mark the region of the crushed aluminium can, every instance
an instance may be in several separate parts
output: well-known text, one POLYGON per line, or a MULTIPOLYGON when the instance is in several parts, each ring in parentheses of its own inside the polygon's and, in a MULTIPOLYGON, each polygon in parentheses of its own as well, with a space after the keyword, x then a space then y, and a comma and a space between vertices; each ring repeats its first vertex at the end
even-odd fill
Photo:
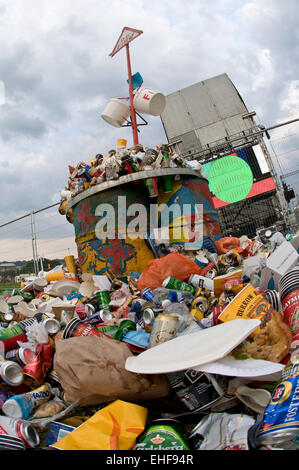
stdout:
POLYGON ((183 433, 182 425, 178 420, 172 419, 159 419, 153 421, 143 435, 142 435, 133 449, 134 450, 190 450, 189 445, 183 433))
POLYGON ((98 324, 94 324, 94 326, 102 335, 107 336, 113 338, 115 338, 115 336, 118 330, 118 326, 109 324, 99 323, 98 324))
POLYGON ((22 347, 19 347, 19 348, 11 350, 6 353, 5 358, 8 361, 13 361, 17 363, 22 367, 23 367, 27 364, 28 364, 34 360, 36 355, 31 349, 22 347))
POLYGON ((28 421, 16 419, 5 416, 0 416, 0 435, 14 436, 22 440, 26 448, 31 449, 36 447, 39 445, 40 441, 39 435, 33 425, 28 421))
POLYGON ((22 328, 20 324, 16 325, 14 325, 10 327, 3 329, 0 332, 0 341, 17 336, 23 334, 24 334, 25 330, 26 329, 22 328))
POLYGON ((91 316, 95 313, 95 307, 89 304, 85 304, 85 305, 77 307, 75 307, 75 311, 78 317, 82 320, 83 320, 91 316))
POLYGON ((42 322, 49 336, 50 335, 54 335, 58 333, 60 331, 61 327, 60 323, 57 319, 53 318, 48 318, 42 322))
POLYGON ((282 379, 273 392, 271 400, 264 413, 263 420, 261 427, 257 435, 258 440, 262 444, 275 444, 291 440, 296 437, 299 433, 299 356, 294 361, 290 361, 282 373, 282 379))
POLYGON ((64 330, 63 333, 63 339, 72 338, 70 337, 89 336, 97 336, 101 337, 102 336, 100 332, 91 324, 82 322, 81 320, 76 319, 72 319, 68 324, 64 330))
POLYGON ((7 384, 11 386, 16 386, 20 385, 23 381, 24 377, 22 368, 20 365, 13 361, 5 360, 1 360, 0 363, 0 380, 7 384))
POLYGON ((140 294, 143 298, 150 302, 154 302, 154 295, 152 289, 150 287, 146 287, 148 288, 143 289, 140 294))
POLYGON ((111 300, 110 295, 108 291, 96 291, 95 294, 97 298, 98 302, 98 310, 111 310, 111 306, 109 304, 111 300))
POLYGON ((154 321, 158 314, 163 313, 163 309, 157 308, 147 308, 143 310, 142 315, 143 313, 143 318, 144 324, 153 326, 154 321))
POLYGON ((172 289, 190 292, 191 294, 195 295, 196 291, 195 287, 185 282, 170 276, 163 281, 162 286, 168 289, 172 289))
POLYGON ((116 340, 122 341, 123 337, 130 331, 134 331, 136 330, 136 326, 135 322, 125 319, 120 322, 120 323, 117 331, 115 337, 116 340))
POLYGON ((55 350, 54 346, 48 343, 41 343, 36 346, 36 356, 34 360, 28 364, 23 367, 24 378, 24 382, 33 388, 41 386, 44 382, 44 380, 48 371, 51 367, 55 350))

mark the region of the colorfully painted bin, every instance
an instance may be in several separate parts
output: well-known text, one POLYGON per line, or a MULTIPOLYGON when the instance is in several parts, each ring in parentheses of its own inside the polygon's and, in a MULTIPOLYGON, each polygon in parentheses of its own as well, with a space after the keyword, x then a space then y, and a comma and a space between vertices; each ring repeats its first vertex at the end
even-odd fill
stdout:
MULTIPOLYGON (((169 239, 170 245, 181 245, 191 242, 194 236, 192 223, 202 223, 200 230, 200 239, 207 238, 213 241, 221 237, 221 232, 216 211, 214 206, 207 179, 198 176, 184 175, 180 180, 172 182, 172 192, 167 192, 159 191, 158 203, 160 207, 163 203, 168 209, 175 204, 181 208, 180 213, 185 214, 180 217, 176 217, 176 213, 169 212, 169 239), (196 220, 196 205, 200 206, 202 211, 199 218, 196 220)), ((162 212, 159 215, 159 226, 164 225, 161 222, 162 212)))
POLYGON ((66 212, 72 211, 72 219, 66 218, 73 223, 78 251, 78 260, 83 273, 91 273, 97 275, 121 276, 132 271, 141 272, 148 267, 148 262, 155 257, 153 246, 149 236, 151 229, 151 220, 150 213, 153 204, 168 203, 173 200, 181 202, 204 204, 204 222, 205 226, 204 233, 211 237, 220 232, 216 214, 208 187, 207 180, 199 177, 197 172, 189 169, 181 168, 167 168, 134 173, 123 176, 116 180, 102 183, 92 187, 75 196, 67 205, 66 212), (125 196, 125 208, 135 204, 139 204, 146 208, 146 229, 144 233, 145 237, 132 239, 131 235, 125 232, 128 225, 135 217, 127 215, 126 209, 122 209, 119 215, 119 198, 125 196), (101 218, 98 214, 97 207, 107 204, 113 207, 115 216, 115 234, 114 238, 98 237, 97 225, 101 218), (144 181, 149 178, 157 178, 159 185, 159 198, 149 197, 144 181), (163 179, 170 176, 173 178, 177 175, 181 176, 179 181, 173 181, 173 192, 164 193, 163 179))

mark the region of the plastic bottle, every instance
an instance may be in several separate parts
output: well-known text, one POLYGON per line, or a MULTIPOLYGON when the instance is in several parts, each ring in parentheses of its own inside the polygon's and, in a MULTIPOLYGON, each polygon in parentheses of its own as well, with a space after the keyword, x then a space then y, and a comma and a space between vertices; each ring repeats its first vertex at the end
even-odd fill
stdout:
POLYGON ((163 301, 168 300, 171 302, 179 302, 183 301, 190 304, 190 306, 194 297, 190 292, 186 291, 173 290, 162 287, 161 288, 157 288, 153 290, 154 298, 154 303, 157 305, 162 305, 163 301))
POLYGON ((252 273, 250 276, 250 283, 254 288, 258 288, 260 286, 261 280, 258 274, 256 273, 252 273))
POLYGON ((33 410, 38 406, 48 401, 51 397, 51 387, 49 383, 45 383, 40 387, 31 391, 23 394, 15 395, 4 402, 2 408, 2 412, 8 417, 26 420, 29 418, 33 410))
POLYGON ((157 288, 153 290, 154 298, 154 303, 157 304, 162 305, 162 302, 165 300, 169 300, 173 302, 177 301, 177 295, 176 291, 171 290, 166 288, 160 287, 162 288, 157 288))
POLYGON ((163 307, 164 313, 172 315, 175 315, 179 317, 179 322, 178 333, 182 332, 184 330, 193 322, 193 318, 189 312, 188 308, 182 303, 175 302, 169 304, 164 307, 164 304, 163 307))

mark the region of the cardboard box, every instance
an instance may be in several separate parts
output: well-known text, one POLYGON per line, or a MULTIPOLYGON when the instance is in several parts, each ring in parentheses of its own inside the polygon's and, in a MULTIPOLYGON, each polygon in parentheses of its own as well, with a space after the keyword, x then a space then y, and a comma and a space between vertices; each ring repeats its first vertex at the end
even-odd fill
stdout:
POLYGON ((285 241, 271 254, 267 260, 267 267, 272 271, 273 271, 279 275, 282 276, 288 271, 294 267, 299 261, 299 255, 296 250, 290 242, 285 241))
POLYGON ((73 316, 75 311, 75 307, 74 305, 66 304, 59 304, 57 305, 53 305, 52 308, 54 314, 56 319, 59 321, 61 321, 61 317, 62 311, 65 311, 69 317, 71 317, 73 316))

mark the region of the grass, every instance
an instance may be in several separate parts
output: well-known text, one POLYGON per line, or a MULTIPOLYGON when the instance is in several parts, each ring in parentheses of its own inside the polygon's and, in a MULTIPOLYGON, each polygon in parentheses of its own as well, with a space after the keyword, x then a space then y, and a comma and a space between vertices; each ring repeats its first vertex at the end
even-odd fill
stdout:
POLYGON ((16 288, 20 288, 20 283, 9 283, 11 284, 0 283, 0 294, 5 291, 8 290, 8 291, 13 289, 16 288))

